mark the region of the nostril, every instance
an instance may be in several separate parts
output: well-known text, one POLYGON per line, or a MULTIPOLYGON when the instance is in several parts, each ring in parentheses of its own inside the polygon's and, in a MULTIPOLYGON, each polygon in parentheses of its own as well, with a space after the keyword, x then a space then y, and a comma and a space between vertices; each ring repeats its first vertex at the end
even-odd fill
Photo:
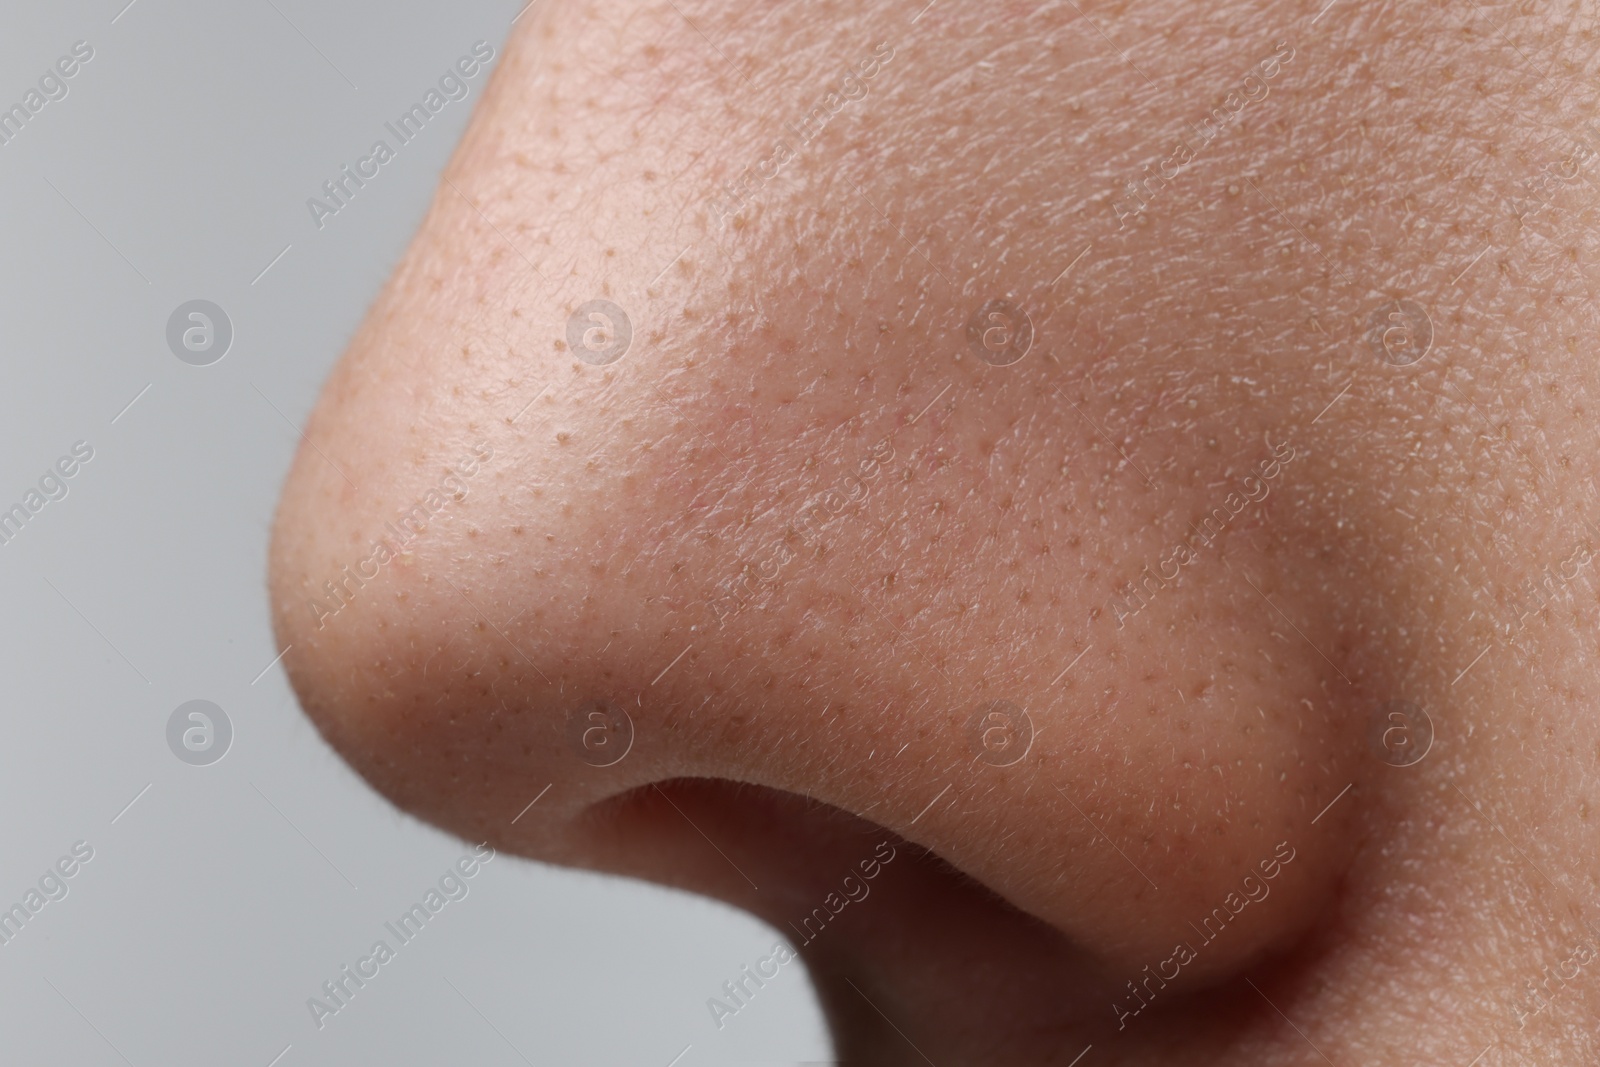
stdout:
POLYGON ((573 827, 609 857, 608 869, 722 897, 768 921, 812 968, 858 976, 870 969, 874 981, 923 986, 928 997, 993 1004, 992 1012, 1002 1017, 1016 1011, 1019 1026, 1056 1026, 1094 1015, 1099 1005, 1091 993, 1105 988, 1105 972, 1091 955, 1052 926, 1014 906, 934 852, 873 821, 818 800, 769 787, 717 778, 681 777, 638 786, 589 806, 573 827))
MULTIPOLYGON (((875 936, 935 909, 957 909, 969 926, 975 914, 996 925, 1014 924, 1032 929, 1040 923, 927 847, 910 841, 886 826, 814 798, 765 786, 719 778, 679 776, 635 787, 591 805, 575 821, 574 832, 591 838, 642 874, 659 879, 663 870, 652 861, 662 857, 704 891, 709 881, 804 944, 817 940, 825 927, 831 934, 849 928, 851 936, 875 936)), ((1068 939, 1051 931, 1064 950, 1068 939)))
MULTIPOLYGON (((988 1034, 948 1034, 944 1040, 1048 1039, 1050 1035, 1150 1027, 1181 1019, 1221 1035, 1234 1033, 1260 1016, 1244 976, 1289 984, 1323 953, 1330 934, 1324 928, 1270 952, 1257 952, 1224 971, 1161 982, 1151 971, 1094 953, 1047 921, 1023 911, 934 851, 860 815, 813 798, 751 783, 709 777, 675 777, 634 787, 592 804, 574 819, 574 832, 592 842, 606 869, 721 897, 765 919, 813 972, 837 1033, 856 1039, 882 1021, 855 998, 895 996, 943 1007, 951 1018, 981 1018, 988 1034)), ((731 989, 706 989, 707 1010, 715 1021, 737 1013, 754 992, 735 978, 731 989)))

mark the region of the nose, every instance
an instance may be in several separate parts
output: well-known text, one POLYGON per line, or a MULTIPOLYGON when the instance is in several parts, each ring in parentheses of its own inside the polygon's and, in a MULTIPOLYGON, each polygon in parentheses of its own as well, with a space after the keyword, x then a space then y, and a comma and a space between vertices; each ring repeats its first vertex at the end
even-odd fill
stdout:
MULTIPOLYGON (((505 832, 543 834, 557 818, 669 779, 715 779, 804 796, 872 819, 978 872, 992 865, 971 844, 998 834, 1035 859, 1006 860, 1012 893, 1035 908, 1059 876, 1063 850, 1104 853, 1102 907, 1147 895, 1153 880, 1096 843, 1169 762, 1169 738, 1098 752, 1094 719, 1139 691, 1111 611, 1061 635, 1063 602, 1136 604, 1067 574, 1088 564, 1060 519, 953 506, 981 487, 990 403, 973 384, 908 379, 863 420, 850 391, 814 389, 805 411, 763 410, 714 426, 721 396, 671 397, 649 368, 622 382, 601 373, 543 385, 529 379, 501 405, 516 418, 466 417, 460 431, 419 442, 403 428, 461 416, 412 407, 377 368, 393 339, 362 339, 334 377, 285 493, 274 556, 278 619, 308 709, 335 741, 406 806, 448 802, 454 823, 470 812, 485 834, 548 785, 539 813, 505 832), (907 510, 949 514, 904 547, 884 542, 907 510), (963 812, 977 794, 1005 813, 1028 796, 1026 817, 963 812), (1073 806, 1099 813, 1058 834, 1073 806)), ((1165 864, 1172 843, 1135 846, 1170 886, 1207 861, 1197 848, 1165 864)), ((1013 461, 1041 478, 1061 462, 1062 445, 1048 441, 1013 461)), ((1274 691, 1315 688, 1318 672, 1301 662, 1266 684, 1274 691)), ((448 392, 476 392, 505 368, 475 365, 473 383, 448 392)), ((1239 762, 1226 740, 1206 750, 1216 768, 1239 762)), ((1184 680, 1177 695, 1210 701, 1213 684, 1184 680)), ((1283 827, 1269 824, 1250 847, 1267 854, 1283 827)), ((1163 816, 1127 833, 1152 839, 1163 816)))
MULTIPOLYGON (((1059 418, 966 372, 884 374, 866 393, 847 356, 775 375, 752 397, 735 371, 706 366, 693 387, 666 370, 714 338, 686 338, 624 370, 595 368, 566 354, 543 380, 483 343, 436 345, 438 325, 408 319, 365 330, 330 382, 283 496, 272 553, 277 626, 303 706, 349 762, 398 805, 456 832, 530 857, 650 879, 726 899, 767 919, 815 968, 838 969, 951 1049, 982 1035, 941 1031, 940 1015, 968 1030, 1011 1017, 1019 1035, 1121 1025, 1170 986, 1202 990, 1230 979, 1244 963, 1293 947, 1317 922, 1355 841, 1354 801, 1309 821, 1362 775, 1348 725, 1357 694, 1328 698, 1329 667, 1312 652, 1280 652, 1270 671, 1231 669, 1270 637, 1269 620, 1240 614, 1239 593, 1197 595, 1153 576, 1121 592, 1076 531, 1087 498, 1058 505, 999 498, 988 472, 1043 485, 1088 441, 1058 428, 1025 442, 1009 427, 1059 418), (420 355, 395 375, 396 346, 413 346, 420 355), (952 1004, 986 1004, 978 1021, 952 1004)), ((824 987, 829 1009, 873 1063, 894 1036, 847 987, 824 987)), ((1281 464, 1293 446, 1254 441, 1263 462, 1281 464)), ((850 352, 849 324, 817 345, 850 352)), ((1267 595, 1303 595, 1258 571, 1267 595)), ((556 300, 540 316, 558 325, 573 309, 556 300)), ((1098 479, 1112 478, 1113 459, 1092 455, 1098 479)))
MULTIPOLYGON (((1425 760, 1459 665, 1479 650, 1455 630, 1415 643, 1431 616, 1471 617, 1473 601, 1428 569, 1391 513, 1392 456, 1279 361, 1198 356, 1178 325, 1148 322, 1137 284, 1094 282, 1095 310, 1050 296, 1055 251, 1028 240, 934 300, 897 226, 867 193, 846 210, 815 189, 789 207, 803 235, 763 216, 759 199, 696 214, 666 181, 679 147, 638 135, 635 156, 576 181, 564 161, 600 158, 625 134, 635 84, 566 125, 528 132, 562 82, 515 46, 418 238, 325 389, 283 494, 271 554, 275 623, 301 703, 330 742, 395 804, 452 831, 533 858, 649 879, 726 899, 767 919, 811 968, 850 1062, 1065 1063, 1089 1044, 1129 1062, 1404 1062, 1395 1034, 1449 1063, 1480 1036, 1512 1042, 1494 1008, 1536 958, 1572 959, 1585 927, 1566 914, 1499 959, 1485 949, 1503 893, 1484 838, 1429 840, 1461 821, 1500 828, 1446 771, 1488 762, 1425 760), (1404 991, 1435 1003, 1445 973, 1465 998, 1423 1016, 1404 991), (1355 515, 1366 539, 1356 548, 1328 535, 1355 515), (1436 897, 1455 878, 1474 905, 1436 897)), ((1238 335, 1292 335, 1299 320, 1270 295, 1246 310, 1228 304, 1207 353, 1238 335)), ((788 958, 775 952, 707 1001, 713 1025, 739 1010, 788 958)), ((982 170, 907 207, 926 221, 952 218, 982 170)), ((578 55, 593 28, 540 23, 549 55, 578 55)), ((1477 674, 1514 704, 1519 683, 1489 662, 1477 674)), ((1373 426, 1413 401, 1373 394, 1373 426)), ((907 77, 935 97, 937 63, 907 77)), ((1043 186, 1012 193, 1022 204, 1050 202, 1043 186)), ((838 171, 872 178, 841 149, 838 171)))
MULTIPOLYGON (((1040 359, 1005 377, 976 357, 924 370, 914 353, 934 335, 964 337, 959 314, 920 330, 884 330, 867 294, 829 323, 844 289, 745 283, 744 297, 713 317, 698 302, 737 283, 698 279, 677 323, 661 300, 578 299, 582 291, 529 292, 464 328, 438 309, 473 302, 465 291, 427 302, 386 295, 328 384, 284 493, 273 544, 274 608, 289 670, 309 715, 356 768, 398 805, 460 834, 538 859, 641 877, 721 897, 764 917, 819 967, 862 976, 952 1048, 974 1016, 937 1008, 955 1000, 1014 1018, 1019 1035, 1126 1024, 1155 1000, 1232 982, 1245 964, 1289 951, 1321 924, 1360 834, 1359 799, 1369 791, 1365 709, 1383 689, 1383 657, 1336 649, 1341 622, 1325 601, 1326 574, 1277 567, 1274 554, 1303 558, 1314 532, 1262 533, 1306 447, 1257 424, 1212 427, 1225 454, 1247 457, 1220 486, 1184 480, 1178 444, 1152 430, 1143 463, 1179 475, 1173 491, 1193 530, 1179 538, 1148 536, 1153 488, 1098 436, 1096 400, 1045 388, 1040 359), (579 350, 592 327, 601 350, 632 331, 624 360, 594 364, 579 350), (1288 642, 1280 614, 1299 619, 1305 641, 1288 642)), ((454 276, 455 234, 493 240, 473 204, 443 200, 400 274, 426 290, 430 271, 454 276)), ((829 1008, 857 1033, 890 1035, 844 986, 829 1008)), ((1030 323, 1044 347, 1076 327, 1046 307, 1030 323)))

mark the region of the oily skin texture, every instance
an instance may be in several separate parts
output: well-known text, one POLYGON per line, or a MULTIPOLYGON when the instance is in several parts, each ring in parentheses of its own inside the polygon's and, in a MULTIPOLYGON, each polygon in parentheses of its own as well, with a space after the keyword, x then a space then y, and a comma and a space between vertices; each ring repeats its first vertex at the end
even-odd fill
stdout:
POLYGON ((736 5, 550 1, 519 21, 423 228, 326 387, 283 495, 270 561, 276 625, 301 702, 331 743, 395 803, 446 828, 539 859, 635 875, 724 897, 790 932, 884 839, 900 850, 863 899, 802 948, 848 1063, 1068 1063, 1089 1043, 1102 1064, 1358 1064, 1593 1062, 1600 961, 1570 962, 1596 934, 1596 595, 1594 291, 1599 157, 1582 154, 1599 36, 1585 7, 1222 3, 1121 5, 736 5), (634 335, 622 360, 596 367, 573 357, 567 319, 595 297, 624 307, 634 335), (1438 735, 1415 767, 1390 767, 1369 743, 1378 707, 1399 699, 1427 709, 1438 735), (1009 367, 979 360, 967 322, 992 299, 1027 311, 1033 347, 1009 367), (1398 367, 1371 340, 1373 316, 1402 296, 1427 312, 1434 338, 1423 360, 1398 367), (1001 699, 1026 709, 1036 732, 1025 757, 1002 767, 980 758, 975 713, 1001 699), (627 710, 632 748, 608 768, 578 741, 593 701, 627 710), (419 500, 429 512, 393 560, 345 577, 419 500), (1197 949, 1171 982, 1148 980, 1181 941, 1197 949), (842 69, 888 54, 843 100, 842 69), (821 105, 830 117, 811 140, 787 126, 821 105), (1204 141, 1194 128, 1219 103, 1233 115, 1204 141), (1198 926, 1220 906, 1236 916, 1212 939, 1198 926), (1227 525, 1190 540, 1219 506, 1227 525))

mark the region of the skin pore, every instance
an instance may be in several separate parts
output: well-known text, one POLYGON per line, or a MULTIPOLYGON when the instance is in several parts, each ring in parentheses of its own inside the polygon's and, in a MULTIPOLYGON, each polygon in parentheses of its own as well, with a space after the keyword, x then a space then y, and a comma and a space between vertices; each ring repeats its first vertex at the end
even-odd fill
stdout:
POLYGON ((518 20, 422 228, 326 386, 283 494, 270 561, 276 628, 305 711, 349 762, 401 808, 498 850, 685 887, 744 906, 789 938, 818 986, 843 1061, 855 1064, 1064 1064, 1245 1064, 1582 1064, 1600 1057, 1597 609, 1591 552, 1600 547, 1594 291, 1600 176, 1596 14, 1585 5, 1263 1, 727 4, 707 0, 546 0, 518 20), (846 907, 844 883, 886 840, 895 856, 846 907))

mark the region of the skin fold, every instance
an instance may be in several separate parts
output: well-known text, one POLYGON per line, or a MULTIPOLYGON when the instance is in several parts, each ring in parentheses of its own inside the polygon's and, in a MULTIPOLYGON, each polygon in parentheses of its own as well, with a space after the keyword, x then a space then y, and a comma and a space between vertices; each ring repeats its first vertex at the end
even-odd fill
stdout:
POLYGON ((304 709, 352 766, 404 810, 497 849, 706 892, 751 910, 788 938, 817 984, 845 1063, 964 1064, 1586 1064, 1600 1059, 1600 934, 1595 551, 1600 550, 1594 291, 1600 175, 1596 16, 1591 4, 1316 2, 717 3, 711 0, 545 0, 518 20, 421 230, 326 386, 281 499, 270 561, 276 630, 304 709))

